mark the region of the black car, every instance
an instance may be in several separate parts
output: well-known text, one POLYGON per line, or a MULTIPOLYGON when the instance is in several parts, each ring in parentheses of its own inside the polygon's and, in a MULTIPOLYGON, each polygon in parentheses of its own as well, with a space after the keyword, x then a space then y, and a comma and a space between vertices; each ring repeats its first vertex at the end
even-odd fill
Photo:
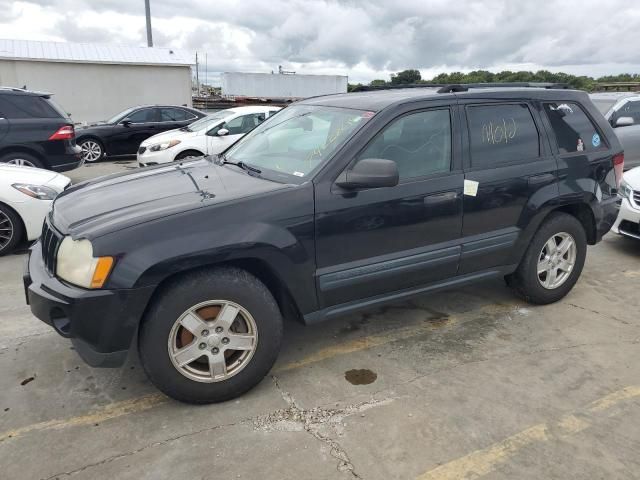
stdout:
POLYGON ((81 164, 80 148, 76 146, 73 122, 63 110, 57 106, 48 93, 34 92, 16 88, 0 87, 0 163, 6 163, 62 171, 74 169, 81 164))
POLYGON ((77 128, 77 144, 81 147, 83 159, 87 162, 99 161, 104 155, 132 155, 136 153, 141 142, 152 136, 165 131, 184 127, 207 115, 198 110, 184 106, 169 106, 155 105, 133 107, 119 113, 107 121, 77 128))
POLYGON ((597 244, 615 221, 624 156, 614 132, 584 92, 555 88, 452 85, 317 97, 296 103, 254 129, 222 155, 115 175, 75 186, 58 197, 45 224, 41 241, 32 248, 24 283, 33 314, 72 341, 78 353, 92 366, 121 366, 130 349, 137 350, 150 380, 167 395, 186 402, 202 403, 228 400, 250 389, 268 373, 279 352, 285 314, 308 324, 416 295, 503 276, 517 295, 535 304, 559 301, 573 288, 583 268, 588 245, 597 244))

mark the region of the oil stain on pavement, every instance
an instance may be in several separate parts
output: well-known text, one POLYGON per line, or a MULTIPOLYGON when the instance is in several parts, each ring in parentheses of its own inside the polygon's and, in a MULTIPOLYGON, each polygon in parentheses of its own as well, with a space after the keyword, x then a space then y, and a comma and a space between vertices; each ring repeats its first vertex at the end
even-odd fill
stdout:
POLYGON ((377 374, 369 369, 353 369, 345 372, 345 379, 353 385, 367 385, 373 383, 377 378, 377 374))

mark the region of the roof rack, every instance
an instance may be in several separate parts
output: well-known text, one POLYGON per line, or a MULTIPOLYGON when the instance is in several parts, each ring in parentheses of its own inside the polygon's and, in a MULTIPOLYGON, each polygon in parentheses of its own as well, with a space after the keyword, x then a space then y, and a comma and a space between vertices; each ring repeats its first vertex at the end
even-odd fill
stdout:
POLYGON ((572 87, 565 83, 537 82, 493 82, 491 83, 478 83, 456 84, 438 84, 432 83, 410 84, 402 84, 378 86, 359 86, 354 89, 353 92, 414 88, 438 88, 437 93, 446 93, 465 92, 472 88, 535 88, 558 89, 568 89, 572 87))

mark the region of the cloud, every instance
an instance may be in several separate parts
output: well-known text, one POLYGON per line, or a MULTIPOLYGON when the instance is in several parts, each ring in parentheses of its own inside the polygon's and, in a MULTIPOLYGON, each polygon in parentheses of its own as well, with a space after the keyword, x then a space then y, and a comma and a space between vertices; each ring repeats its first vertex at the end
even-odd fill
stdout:
MULTIPOLYGON (((230 0, 223 2, 199 0, 151 0, 155 44, 206 52, 210 71, 218 72, 231 69, 271 71, 279 65, 302 72, 347 74, 355 81, 387 77, 389 72, 418 67, 427 78, 432 72, 483 68, 495 70, 505 66, 524 66, 574 71, 588 65, 595 72, 615 73, 624 69, 640 70, 640 16, 640 4, 626 0, 548 0, 544 2, 537 0, 458 0, 405 0, 398 2, 383 0, 230 0)), ((15 2, 0 0, 0 7, 5 13, 0 21, 2 36, 145 45, 144 22, 144 2, 127 0, 31 0, 15 2)))

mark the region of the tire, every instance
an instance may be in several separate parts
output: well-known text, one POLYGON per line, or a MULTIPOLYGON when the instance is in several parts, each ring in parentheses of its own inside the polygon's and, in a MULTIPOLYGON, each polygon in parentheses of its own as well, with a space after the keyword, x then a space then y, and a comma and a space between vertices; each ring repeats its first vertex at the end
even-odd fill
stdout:
POLYGON ((505 278, 508 284, 518 296, 530 303, 543 305, 555 302, 566 296, 576 283, 582 271, 586 257, 587 243, 586 234, 582 225, 575 217, 564 213, 553 213, 544 222, 534 236, 516 271, 505 278), (572 240, 574 247, 569 246, 568 252, 554 254, 553 245, 560 249, 566 239, 572 240), (550 268, 538 274, 538 266, 550 268), (555 278, 550 272, 555 270, 555 278), (556 286, 553 282, 559 282, 556 286))
POLYGON ((182 152, 175 157, 174 161, 184 160, 184 159, 203 156, 203 154, 199 152, 192 150, 189 150, 182 152))
POLYGON ((11 209, 5 205, 0 203, 0 257, 13 251, 22 239, 23 233, 23 224, 19 216, 11 209))
POLYGON ((164 288, 148 310, 141 326, 138 345, 142 365, 150 380, 157 388, 170 397, 183 402, 197 404, 221 402, 237 397, 258 384, 271 369, 279 353, 283 330, 281 313, 271 293, 264 284, 246 271, 235 268, 225 267, 196 272, 180 277, 164 288), (225 324, 223 312, 232 312, 239 307, 236 315, 227 315, 227 319, 236 318, 231 324, 225 324), (235 350, 224 345, 235 345, 241 339, 247 350, 235 350), (225 364, 225 371, 219 368, 223 360, 225 364))
POLYGON ((100 160, 104 157, 105 153, 103 144, 98 140, 94 138, 82 138, 77 144, 82 150, 82 157, 85 162, 96 162, 100 160))
POLYGON ((42 161, 30 154, 21 152, 13 152, 0 157, 0 163, 6 163, 21 166, 40 168, 46 168, 42 161))

